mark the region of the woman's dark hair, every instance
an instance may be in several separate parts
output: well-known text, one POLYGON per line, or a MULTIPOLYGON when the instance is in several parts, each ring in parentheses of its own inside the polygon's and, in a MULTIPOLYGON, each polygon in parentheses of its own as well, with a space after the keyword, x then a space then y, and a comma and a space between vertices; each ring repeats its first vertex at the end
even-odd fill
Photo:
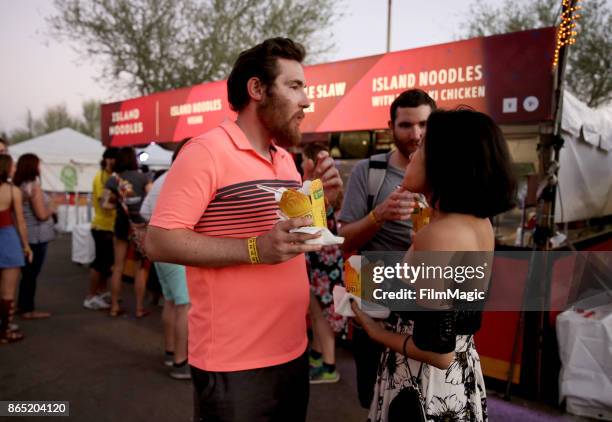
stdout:
POLYGON ((121 173, 125 171, 134 170, 138 170, 138 163, 136 155, 134 148, 130 147, 123 147, 119 149, 114 165, 113 171, 117 173, 121 173))
POLYGON ((425 91, 418 89, 411 89, 401 93, 392 103, 390 109, 390 118, 393 124, 395 121, 397 108, 415 108, 424 105, 429 105, 432 111, 436 109, 436 103, 425 91))
POLYGON ((438 110, 433 112, 428 119, 424 145, 425 159, 425 168, 427 184, 432 196, 430 202, 442 212, 469 214, 482 218, 491 217, 514 207, 514 202, 516 183, 506 142, 500 129, 487 114, 463 108, 450 111, 438 110))
POLYGON ((109 147, 104 151, 100 165, 100 166, 103 171, 106 167, 106 159, 116 159, 119 149, 120 148, 114 147, 109 147))
POLYGON ((6 183, 10 177, 10 174, 13 161, 10 155, 6 154, 0 154, 0 184, 6 183))
POLYGON ((306 54, 304 47, 300 44, 295 42, 290 39, 277 37, 278 38, 267 39, 262 43, 240 53, 227 80, 228 100, 232 110, 238 112, 244 109, 248 105, 250 98, 247 89, 247 81, 253 77, 257 77, 261 82, 265 86, 269 89, 273 84, 278 74, 277 59, 282 58, 302 62, 306 54))
POLYGON ((40 176, 39 168, 40 158, 34 154, 28 153, 20 156, 17 162, 15 174, 13 178, 13 182, 16 186, 20 186, 24 183, 36 180, 36 178, 40 176))

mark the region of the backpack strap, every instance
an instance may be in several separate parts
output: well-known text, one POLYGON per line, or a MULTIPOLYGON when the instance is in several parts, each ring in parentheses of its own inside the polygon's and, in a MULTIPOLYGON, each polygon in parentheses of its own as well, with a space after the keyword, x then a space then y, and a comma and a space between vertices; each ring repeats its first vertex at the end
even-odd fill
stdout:
POLYGON ((368 192, 367 201, 368 211, 372 210, 381 188, 383 184, 388 165, 388 154, 386 153, 373 155, 369 158, 368 167, 368 175, 367 179, 368 187, 368 192))

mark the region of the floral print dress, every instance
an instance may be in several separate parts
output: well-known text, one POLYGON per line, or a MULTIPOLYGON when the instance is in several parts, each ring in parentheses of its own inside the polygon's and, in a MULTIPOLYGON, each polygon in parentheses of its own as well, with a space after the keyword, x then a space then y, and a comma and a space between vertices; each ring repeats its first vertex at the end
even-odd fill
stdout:
MULTIPOLYGON (((423 406, 425 410, 427 420, 436 422, 447 421, 487 421, 486 391, 478 353, 475 348, 473 336, 461 335, 457 337, 455 352, 456 358, 447 370, 441 370, 427 364, 423 364, 420 383, 420 388, 424 401, 423 406)), ((374 395, 368 418, 368 422, 386 422, 389 405, 402 388, 410 384, 410 377, 404 356, 387 349, 382 355, 375 386, 374 395)), ((403 321, 400 316, 393 326, 395 332, 406 334, 412 334, 412 321, 403 321)), ((418 374, 421 363, 412 359, 408 359, 413 377, 418 374)), ((406 420, 410 420, 410 415, 406 415, 406 420)))
MULTIPOLYGON (((306 256, 311 291, 318 300, 321 306, 324 316, 335 333, 343 335, 346 328, 346 318, 335 313, 332 292, 334 285, 342 285, 343 258, 342 251, 339 245, 324 246, 321 251, 315 252, 309 252, 306 256)), ((333 214, 327 218, 328 229, 333 233, 337 234, 337 225, 333 214)))

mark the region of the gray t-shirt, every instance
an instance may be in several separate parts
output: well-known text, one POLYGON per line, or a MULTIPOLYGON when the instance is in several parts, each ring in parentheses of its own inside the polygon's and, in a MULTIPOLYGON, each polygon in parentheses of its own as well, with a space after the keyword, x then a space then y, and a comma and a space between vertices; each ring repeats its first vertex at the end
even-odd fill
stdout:
MULTIPOLYGON (((360 220, 371 211, 367 205, 369 160, 365 159, 358 162, 353 169, 349 178, 339 218, 340 222, 349 223, 360 220)), ((412 220, 406 221, 386 221, 371 240, 362 246, 361 251, 407 251, 411 244, 411 236, 412 220)), ((374 203, 373 208, 384 201, 401 183, 404 177, 404 172, 392 166, 388 166, 382 186, 374 203)))
MULTIPOLYGON (((56 235, 53 219, 50 217, 46 220, 40 220, 36 217, 31 201, 32 192, 35 184, 40 186, 40 181, 37 179, 36 181, 24 182, 20 187, 22 193, 23 203, 23 211, 28 233, 28 243, 33 244, 45 243, 54 239, 56 235)), ((44 191, 42 196, 45 207, 49 207, 51 200, 50 196, 46 193, 44 191)))

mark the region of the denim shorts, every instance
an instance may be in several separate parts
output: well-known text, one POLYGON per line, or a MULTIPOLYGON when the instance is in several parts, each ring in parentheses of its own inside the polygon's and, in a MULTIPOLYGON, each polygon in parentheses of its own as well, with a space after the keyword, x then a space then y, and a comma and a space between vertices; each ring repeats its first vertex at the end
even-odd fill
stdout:
POLYGON ((22 245, 16 230, 14 226, 6 226, 0 228, 0 268, 14 268, 23 267, 25 264, 24 254, 22 245))
POLYGON ((182 265, 168 263, 156 262, 154 264, 162 290, 163 295, 166 300, 172 301, 177 305, 182 305, 187 304, 190 302, 187 288, 185 267, 182 265))

